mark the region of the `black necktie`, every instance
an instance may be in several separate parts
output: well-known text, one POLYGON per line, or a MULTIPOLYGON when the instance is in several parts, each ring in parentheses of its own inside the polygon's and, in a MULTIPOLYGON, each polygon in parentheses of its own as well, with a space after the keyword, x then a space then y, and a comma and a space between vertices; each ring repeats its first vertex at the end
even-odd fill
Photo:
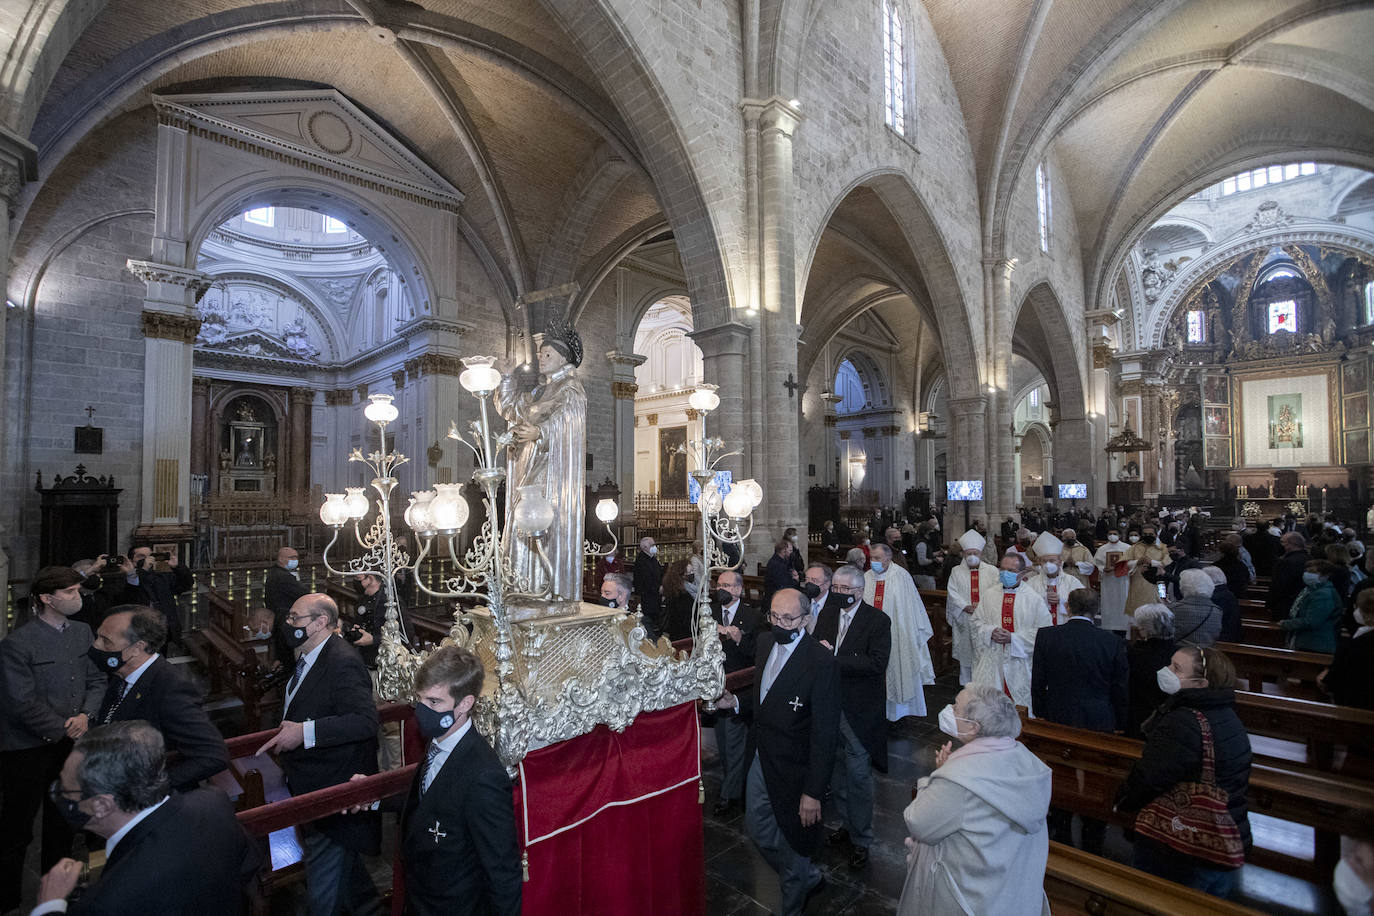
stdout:
POLYGON ((115 713, 121 704, 128 690, 128 681, 120 679, 118 683, 118 689, 114 700, 110 707, 103 718, 102 724, 109 724, 112 720, 115 713))
POLYGON ((287 692, 293 694, 299 685, 305 671, 306 663, 304 656, 298 659, 295 668, 294 673, 288 684, 287 692))

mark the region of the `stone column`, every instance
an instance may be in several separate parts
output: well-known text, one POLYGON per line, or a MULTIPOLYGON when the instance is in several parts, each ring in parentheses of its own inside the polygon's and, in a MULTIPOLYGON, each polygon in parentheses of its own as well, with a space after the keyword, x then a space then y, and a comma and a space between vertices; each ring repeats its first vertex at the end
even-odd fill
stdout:
POLYGON ((289 411, 290 429, 289 446, 284 448, 279 436, 277 447, 278 487, 284 474, 287 478, 286 487, 288 491, 293 514, 309 516, 310 468, 312 448, 311 435, 311 414, 316 393, 312 387, 291 387, 289 394, 289 411))
POLYGON ((614 478, 621 491, 621 514, 629 520, 633 518, 634 512, 635 477, 634 412, 635 397, 638 389, 635 379, 635 369, 646 360, 645 356, 617 350, 607 352, 606 357, 612 368, 611 386, 613 401, 614 478))
POLYGON ((788 101, 776 97, 762 100, 746 99, 741 106, 748 130, 757 129, 757 170, 750 173, 757 187, 749 189, 758 200, 757 247, 759 337, 755 343, 759 370, 753 402, 762 410, 762 436, 750 446, 757 460, 766 443, 786 443, 788 447, 769 449, 760 482, 765 500, 755 514, 755 527, 773 538, 786 527, 796 526, 804 541, 806 520, 802 507, 797 404, 796 399, 798 338, 795 273, 793 136, 802 120, 801 112, 788 101))
MULTIPOLYGON (((0 127, 0 289, 8 290, 8 273, 12 240, 10 222, 11 212, 25 183, 37 178, 36 148, 26 140, 4 127, 0 127)), ((0 594, 4 594, 8 589, 9 559, 8 548, 9 534, 4 517, 0 517, 0 594)), ((7 455, 5 437, 7 405, 11 396, 4 381, 0 379, 0 455, 7 455)), ((7 314, 0 317, 0 358, 5 352, 5 335, 7 314)), ((0 637, 7 631, 4 615, 0 612, 0 637)))
POLYGON ((1015 259, 984 259, 985 295, 988 303, 986 328, 988 361, 987 454, 986 470, 976 476, 983 476, 987 510, 994 518, 1003 518, 1015 507, 1017 485, 1012 437, 1013 411, 1011 384, 1012 339, 1014 328, 1011 319, 1014 308, 1011 298, 1011 277, 1016 265, 1015 259))
MULTIPOLYGON (((703 352, 703 371, 705 382, 717 385, 720 404, 707 420, 706 436, 722 438, 728 451, 748 448, 746 391, 747 387, 747 359, 750 349, 751 329, 738 323, 726 323, 712 328, 693 331, 690 335, 703 352)), ((739 455, 724 460, 719 467, 731 470, 737 479, 747 475, 743 473, 744 463, 739 455)))
POLYGON ((201 321, 194 306, 212 280, 203 273, 170 265, 130 259, 126 267, 148 286, 141 320, 145 342, 145 371, 142 478, 140 484, 139 525, 134 535, 139 541, 190 539, 192 532, 189 508, 192 352, 201 321))
MULTIPOLYGON (((952 480, 965 479, 978 479, 982 468, 987 465, 986 452, 988 437, 986 426, 988 406, 988 399, 982 396, 965 398, 950 398, 947 403, 951 414, 947 433, 947 477, 952 480)), ((970 520, 980 514, 985 515, 990 532, 995 530, 1001 519, 989 505, 986 479, 984 489, 985 501, 969 505, 970 520)), ((932 500, 941 501, 946 494, 932 493, 932 500)), ((957 507, 951 506, 946 511, 953 512, 957 507)), ((962 514, 956 523, 962 526, 962 514)))
POLYGON ((210 383, 207 378, 195 377, 192 381, 192 401, 190 473, 210 475, 212 465, 218 453, 217 443, 218 439, 209 427, 208 418, 208 406, 210 383))

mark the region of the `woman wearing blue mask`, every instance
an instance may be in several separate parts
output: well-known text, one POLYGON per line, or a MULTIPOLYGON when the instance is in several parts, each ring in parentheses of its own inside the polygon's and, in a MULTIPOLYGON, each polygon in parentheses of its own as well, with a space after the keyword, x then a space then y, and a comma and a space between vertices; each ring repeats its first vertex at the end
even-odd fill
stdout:
POLYGON ((1287 634, 1288 649, 1330 654, 1335 651, 1341 618, 1344 610, 1342 602, 1330 580, 1336 569, 1333 563, 1323 560, 1314 560, 1307 563, 1303 578, 1304 587, 1293 603, 1288 619, 1280 621, 1280 626, 1287 634))

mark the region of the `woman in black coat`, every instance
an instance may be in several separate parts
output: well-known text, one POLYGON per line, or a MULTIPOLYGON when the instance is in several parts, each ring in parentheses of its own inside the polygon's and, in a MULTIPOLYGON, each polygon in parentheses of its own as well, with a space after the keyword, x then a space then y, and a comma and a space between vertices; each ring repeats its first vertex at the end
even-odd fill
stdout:
POLYGON ((673 562, 667 568, 662 585, 662 595, 665 623, 665 634, 671 642, 692 637, 691 622, 695 600, 686 587, 686 580, 690 563, 689 559, 684 558, 673 562))
MULTIPOLYGON (((1214 746, 1216 783, 1228 795, 1228 809, 1247 850, 1252 838, 1246 809, 1251 759, 1250 739, 1235 710, 1235 669, 1225 654, 1215 649, 1186 646, 1176 651, 1168 667, 1159 672, 1160 685, 1169 696, 1143 726, 1145 741, 1141 758, 1135 763, 1117 795, 1116 810, 1135 813, 1180 783, 1200 782, 1203 762, 1202 732, 1195 712, 1201 713, 1209 724, 1214 746)), ((1134 837, 1133 867, 1220 897, 1232 895, 1238 883, 1239 869, 1225 868, 1188 856, 1138 835, 1134 837)))
POLYGON ((1129 685, 1128 690, 1128 716, 1125 733, 1128 737, 1142 737, 1141 725, 1167 697, 1157 683, 1157 671, 1168 665, 1177 648, 1174 638, 1174 615, 1164 604, 1147 604, 1137 608, 1132 623, 1140 637, 1128 646, 1129 685))

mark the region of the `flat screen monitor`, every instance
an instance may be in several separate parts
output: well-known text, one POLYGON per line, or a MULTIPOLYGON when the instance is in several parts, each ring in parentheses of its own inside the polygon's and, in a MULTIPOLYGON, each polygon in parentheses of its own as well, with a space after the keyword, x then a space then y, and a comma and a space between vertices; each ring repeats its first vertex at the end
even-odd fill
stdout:
POLYGON ((947 501, 981 501, 983 497, 983 482, 979 480, 965 480, 963 481, 947 481, 947 501))
POLYGON ((1087 499, 1087 487, 1086 483, 1058 484, 1058 499, 1087 499))

